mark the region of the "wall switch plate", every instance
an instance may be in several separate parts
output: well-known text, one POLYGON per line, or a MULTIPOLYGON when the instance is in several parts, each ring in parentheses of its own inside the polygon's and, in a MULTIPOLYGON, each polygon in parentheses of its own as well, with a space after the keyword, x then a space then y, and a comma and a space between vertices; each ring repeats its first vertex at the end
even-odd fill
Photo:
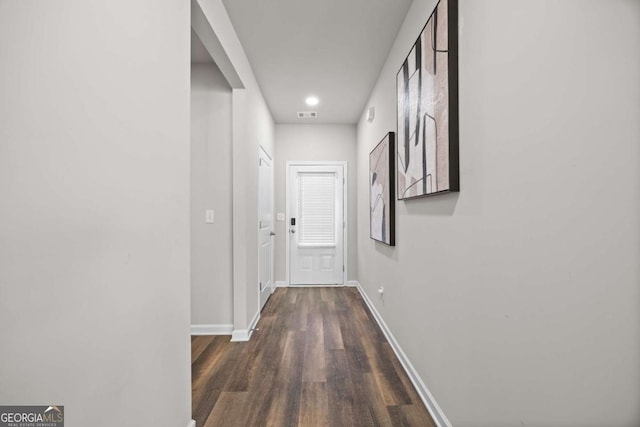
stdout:
POLYGON ((285 214, 281 212, 278 212, 277 215, 277 221, 284 221, 285 219, 285 214))
POLYGON ((206 210, 205 222, 208 223, 214 223, 215 221, 215 214, 214 210, 206 210))

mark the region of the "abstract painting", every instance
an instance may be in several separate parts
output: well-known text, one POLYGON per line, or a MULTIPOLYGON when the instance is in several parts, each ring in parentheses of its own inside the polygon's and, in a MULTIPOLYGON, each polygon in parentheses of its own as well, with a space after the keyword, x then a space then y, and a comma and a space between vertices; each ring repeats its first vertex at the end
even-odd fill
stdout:
POLYGON ((370 237, 373 239, 391 246, 395 246, 395 201, 394 186, 393 182, 395 161, 394 157, 395 149, 395 133, 389 132, 376 146, 371 152, 369 158, 370 209, 370 237))
POLYGON ((457 0, 440 0, 397 74, 397 192, 399 200, 444 193, 459 190, 458 115, 457 0))

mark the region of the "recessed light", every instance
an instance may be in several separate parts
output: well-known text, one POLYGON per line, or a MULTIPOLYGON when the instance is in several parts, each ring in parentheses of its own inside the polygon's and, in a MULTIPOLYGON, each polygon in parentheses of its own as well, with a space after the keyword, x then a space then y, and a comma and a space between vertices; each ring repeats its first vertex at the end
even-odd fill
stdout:
POLYGON ((307 105, 312 106, 314 106, 318 104, 319 102, 318 98, 314 96, 309 96, 311 97, 307 97, 305 101, 307 105))

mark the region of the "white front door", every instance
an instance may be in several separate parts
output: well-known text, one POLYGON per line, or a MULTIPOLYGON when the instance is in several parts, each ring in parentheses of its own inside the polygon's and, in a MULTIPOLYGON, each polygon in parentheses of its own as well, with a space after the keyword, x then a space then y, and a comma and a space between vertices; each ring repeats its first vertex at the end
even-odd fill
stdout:
POLYGON ((295 165, 291 164, 289 172, 289 191, 287 227, 289 231, 290 273, 289 281, 291 285, 315 285, 344 284, 344 165, 295 165))
POLYGON ((274 234, 272 230, 272 161, 268 154, 261 147, 259 157, 259 188, 258 195, 259 199, 258 203, 259 225, 259 297, 260 309, 262 309, 271 294, 273 290, 272 281, 272 237, 274 234))

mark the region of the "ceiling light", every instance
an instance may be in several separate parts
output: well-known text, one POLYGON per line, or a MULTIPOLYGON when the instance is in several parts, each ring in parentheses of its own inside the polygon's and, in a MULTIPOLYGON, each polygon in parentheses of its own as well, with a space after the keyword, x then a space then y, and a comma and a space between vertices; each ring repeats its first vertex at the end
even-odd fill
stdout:
POLYGON ((319 102, 318 98, 313 96, 309 96, 311 97, 307 97, 305 101, 308 106, 314 106, 318 104, 319 102))

